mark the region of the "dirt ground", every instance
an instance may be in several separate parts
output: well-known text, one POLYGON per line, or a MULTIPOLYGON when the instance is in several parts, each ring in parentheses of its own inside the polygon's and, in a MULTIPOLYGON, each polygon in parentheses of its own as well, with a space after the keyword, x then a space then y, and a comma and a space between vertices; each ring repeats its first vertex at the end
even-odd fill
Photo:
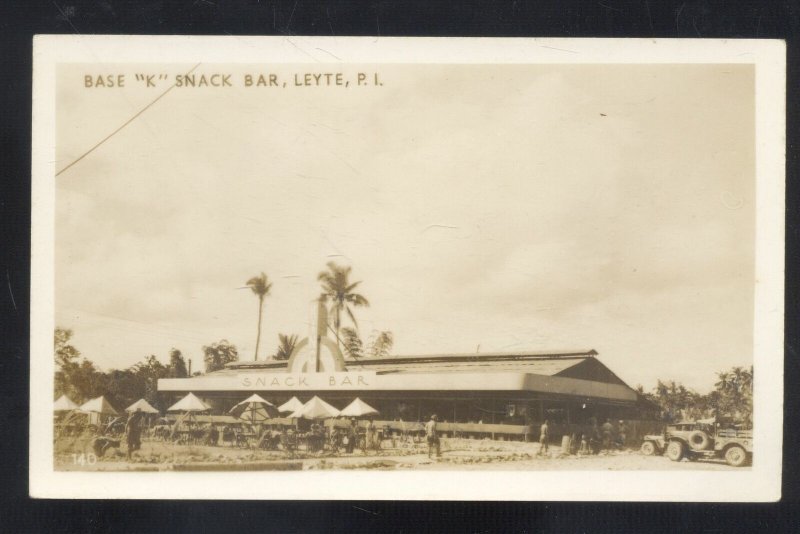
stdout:
POLYGON ((126 444, 110 449, 101 459, 93 455, 89 439, 71 439, 56 443, 55 464, 56 470, 107 471, 214 470, 302 470, 338 469, 427 470, 705 470, 736 470, 717 459, 673 462, 662 456, 644 456, 637 450, 612 451, 595 455, 562 455, 561 447, 551 446, 547 454, 539 454, 539 443, 457 439, 442 439, 442 456, 437 459, 428 459, 426 446, 421 443, 399 443, 393 449, 387 441, 383 450, 348 454, 315 453, 253 450, 245 448, 183 445, 159 441, 143 441, 141 450, 134 452, 131 462, 126 459, 126 444))

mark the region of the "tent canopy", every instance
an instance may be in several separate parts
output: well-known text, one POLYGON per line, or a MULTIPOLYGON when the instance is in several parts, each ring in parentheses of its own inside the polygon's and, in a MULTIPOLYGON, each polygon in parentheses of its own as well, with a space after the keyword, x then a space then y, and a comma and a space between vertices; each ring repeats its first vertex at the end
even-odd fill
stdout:
POLYGON ((160 412, 151 405, 143 398, 135 402, 125 409, 126 412, 132 413, 138 411, 144 413, 156 414, 160 412))
POLYGON ((318 397, 315 396, 299 409, 292 413, 289 417, 293 418, 316 419, 326 419, 335 417, 339 415, 339 410, 329 404, 318 397))
POLYGON ((70 411, 78 408, 78 405, 75 403, 65 395, 63 395, 55 401, 54 406, 54 411, 58 412, 61 411, 70 411))
POLYGON ((281 413, 290 413, 294 412, 303 407, 304 404, 296 397, 292 397, 290 400, 278 407, 278 411, 281 413))
POLYGON ((252 396, 234 406, 230 411, 230 413, 242 420, 248 421, 254 424, 262 422, 278 415, 278 411, 273 404, 264 399, 257 394, 253 394, 252 396))
POLYGON ((90 412, 108 415, 118 415, 118 412, 113 407, 105 398, 104 395, 90 400, 83 404, 79 409, 83 412, 90 412))
POLYGON ((191 392, 184 397, 169 408, 168 411, 198 412, 210 410, 210 407, 208 406, 191 392))
POLYGON ((359 398, 356 398, 353 402, 343 409, 340 413, 341 416, 352 417, 360 417, 378 415, 379 411, 373 408, 359 398))
POLYGON ((251 403, 257 403, 264 404, 270 406, 274 406, 274 405, 257 394, 254 394, 237 404, 236 406, 245 405, 251 403))

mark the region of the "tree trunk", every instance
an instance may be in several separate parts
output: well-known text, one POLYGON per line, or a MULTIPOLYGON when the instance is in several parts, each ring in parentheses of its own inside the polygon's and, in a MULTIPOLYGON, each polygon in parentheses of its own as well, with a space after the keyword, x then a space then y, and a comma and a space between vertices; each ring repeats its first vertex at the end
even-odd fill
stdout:
POLYGON ((336 339, 337 349, 341 350, 340 343, 340 338, 339 334, 340 326, 340 308, 338 305, 336 308, 335 323, 336 339))
POLYGON ((257 361, 258 352, 260 343, 261 329, 262 318, 263 308, 263 297, 259 297, 259 306, 258 323, 258 327, 256 344, 255 348, 254 361, 257 361))

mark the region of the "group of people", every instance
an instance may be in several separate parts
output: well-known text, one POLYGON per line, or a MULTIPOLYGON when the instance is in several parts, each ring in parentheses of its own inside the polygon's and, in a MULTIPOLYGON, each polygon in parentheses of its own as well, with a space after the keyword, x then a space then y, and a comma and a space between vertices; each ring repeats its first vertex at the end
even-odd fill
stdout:
MULTIPOLYGON (((337 450, 343 448, 347 454, 352 454, 357 446, 364 451, 380 449, 382 438, 383 437, 372 420, 368 420, 363 432, 359 428, 358 422, 355 418, 351 418, 346 428, 333 427, 331 431, 330 438, 332 449, 337 450)), ((388 430, 383 432, 388 435, 388 430)))
MULTIPOLYGON (((363 451, 380 449, 381 436, 373 421, 369 420, 362 432, 355 418, 351 418, 345 428, 333 426, 330 431, 318 421, 312 423, 309 432, 305 435, 309 450, 316 451, 324 449, 327 442, 332 450, 337 451, 341 449, 351 455, 358 445, 363 451)), ((614 449, 622 449, 627 446, 628 428, 624 421, 620 420, 616 426, 609 418, 600 426, 596 419, 592 418, 589 425, 581 432, 576 431, 571 434, 569 454, 597 454, 614 449)), ((130 461, 132 453, 140 449, 143 418, 142 413, 138 411, 131 414, 125 425, 125 439, 127 446, 127 457, 130 461)), ((441 445, 437 415, 433 414, 425 425, 428 458, 441 457, 441 445)), ((540 427, 539 438, 539 454, 548 454, 551 437, 549 420, 545 420, 540 427)), ((259 439, 259 446, 266 441, 275 442, 274 446, 287 441, 285 437, 286 429, 282 432, 271 432, 267 430, 264 434, 269 435, 269 439, 259 439)), ((99 437, 95 444, 99 456, 115 443, 106 443, 99 437)), ((215 431, 216 437, 220 434, 215 431)))
MULTIPOLYGON (((616 427, 608 417, 603 424, 599 426, 596 418, 591 418, 589 427, 582 432, 574 431, 570 437, 569 454, 598 454, 603 451, 609 451, 613 449, 623 449, 627 446, 628 428, 624 421, 620 419, 616 427)), ((546 454, 549 450, 550 433, 549 421, 545 420, 540 428, 539 449, 539 454, 546 454)))

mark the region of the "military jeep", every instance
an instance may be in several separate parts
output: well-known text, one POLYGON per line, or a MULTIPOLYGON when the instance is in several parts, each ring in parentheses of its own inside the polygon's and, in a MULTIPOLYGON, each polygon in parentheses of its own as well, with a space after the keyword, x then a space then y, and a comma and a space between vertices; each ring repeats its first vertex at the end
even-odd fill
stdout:
POLYGON ((724 458, 729 465, 737 467, 745 465, 752 461, 752 430, 745 430, 733 428, 724 430, 714 423, 707 421, 687 422, 667 425, 663 435, 651 435, 645 436, 641 449, 643 454, 652 455, 665 453, 670 460, 679 461, 685 458, 692 461, 705 457, 724 458))

